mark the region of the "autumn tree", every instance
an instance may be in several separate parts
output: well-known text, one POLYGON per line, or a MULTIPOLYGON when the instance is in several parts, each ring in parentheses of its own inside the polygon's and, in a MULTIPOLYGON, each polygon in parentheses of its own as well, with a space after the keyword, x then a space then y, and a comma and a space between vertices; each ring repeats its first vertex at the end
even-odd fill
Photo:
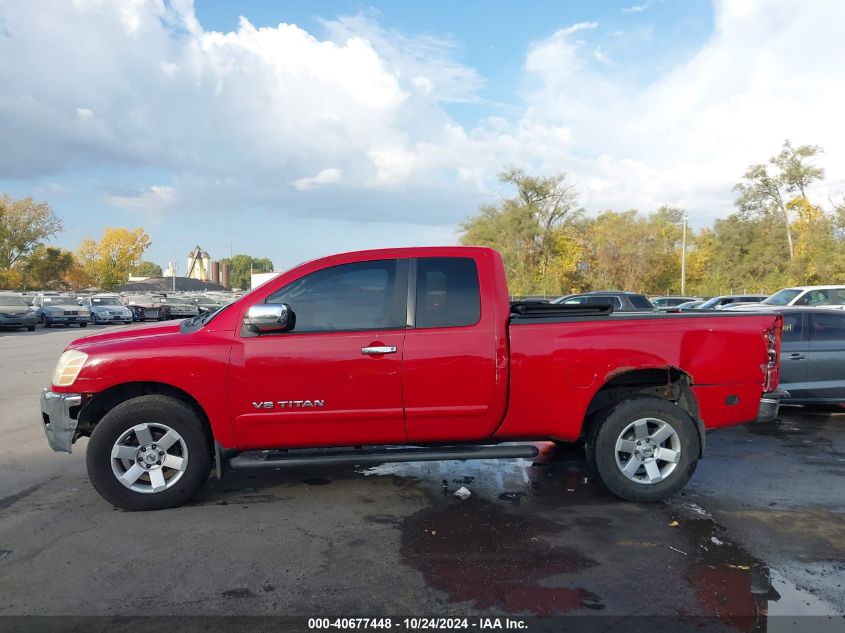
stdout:
POLYGON ((818 146, 805 145, 795 148, 788 139, 784 144, 780 153, 770 158, 767 164, 757 164, 749 166, 744 175, 743 180, 733 188, 738 194, 735 203, 736 207, 747 217, 776 216, 784 226, 790 260, 795 257, 795 251, 789 204, 792 197, 799 197, 807 201, 806 190, 815 181, 824 177, 824 170, 813 165, 812 161, 822 150, 818 146))
POLYGON ((2 193, 0 197, 0 271, 8 270, 20 260, 32 252, 45 241, 62 231, 62 222, 56 217, 46 202, 36 202, 31 198, 14 199, 2 193))
POLYGON ((27 285, 35 288, 55 290, 64 288, 64 278, 74 265, 74 258, 72 252, 57 247, 39 246, 27 257, 23 266, 23 270, 27 281, 27 285))
POLYGON ((90 239, 84 240, 78 249, 78 257, 88 275, 103 289, 112 289, 127 281, 131 270, 140 264, 144 253, 151 243, 150 238, 142 228, 131 230, 124 228, 106 228, 101 239, 97 241, 90 239))
POLYGON ((499 175, 500 183, 513 188, 515 195, 494 205, 482 205, 479 214, 462 224, 461 244, 495 247, 503 256, 512 293, 521 295, 538 293, 555 294, 573 289, 577 282, 581 237, 578 223, 583 214, 578 204, 578 193, 565 174, 543 177, 532 176, 517 168, 510 168, 499 175))

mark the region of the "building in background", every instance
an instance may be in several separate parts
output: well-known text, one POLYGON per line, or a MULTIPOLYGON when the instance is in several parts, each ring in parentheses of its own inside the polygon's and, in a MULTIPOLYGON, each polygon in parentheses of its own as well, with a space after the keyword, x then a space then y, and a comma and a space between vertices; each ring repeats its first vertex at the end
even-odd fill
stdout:
POLYGON ((282 273, 280 272, 265 272, 263 273, 251 273, 251 278, 250 289, 254 289, 259 286, 273 279, 282 273))
MULTIPOLYGON (((215 284, 219 284, 228 289, 230 288, 230 265, 227 263, 222 263, 212 260, 208 253, 198 245, 192 249, 187 258, 187 265, 185 277, 215 284)), ((175 262, 169 262, 167 270, 164 274, 164 276, 174 277, 176 273, 176 266, 175 262)))

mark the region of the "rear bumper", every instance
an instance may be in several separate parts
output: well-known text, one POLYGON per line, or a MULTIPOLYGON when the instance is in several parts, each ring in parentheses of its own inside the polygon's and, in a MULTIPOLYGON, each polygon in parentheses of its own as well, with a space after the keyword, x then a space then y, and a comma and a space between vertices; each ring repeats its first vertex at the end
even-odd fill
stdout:
POLYGON ((45 388, 41 395, 41 410, 45 433, 50 446, 54 451, 71 453, 73 438, 79 421, 71 415, 78 415, 78 408, 81 404, 82 398, 81 394, 65 393, 55 393, 45 388), (75 407, 77 411, 70 411, 75 407))
POLYGON ((775 420, 778 414, 781 399, 788 398, 790 394, 787 391, 778 389, 777 391, 762 394, 758 411, 757 422, 769 422, 775 420))

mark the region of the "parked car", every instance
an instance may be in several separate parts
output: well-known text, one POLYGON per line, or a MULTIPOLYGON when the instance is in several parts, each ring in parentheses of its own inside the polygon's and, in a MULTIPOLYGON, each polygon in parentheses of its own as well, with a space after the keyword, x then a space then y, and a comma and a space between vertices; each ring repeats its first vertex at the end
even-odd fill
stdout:
POLYGON ((782 402, 790 404, 845 404, 845 313, 841 309, 804 307, 780 307, 775 309, 784 319, 781 360, 781 386, 790 393, 782 402))
POLYGON ((828 306, 840 309, 845 308, 845 286, 802 286, 782 289, 759 303, 743 306, 743 309, 751 309, 763 307, 790 306, 828 306))
POLYGON ((714 297, 705 301, 696 308, 700 310, 720 310, 730 305, 742 303, 759 303, 768 297, 768 295, 752 294, 740 294, 738 295, 723 295, 714 297))
POLYGON ((25 328, 30 331, 34 331, 37 323, 37 318, 35 313, 32 308, 28 305, 24 299, 17 295, 9 293, 0 293, 0 327, 5 328, 25 328))
POLYGON ((769 313, 703 314, 694 316, 659 312, 614 314, 600 306, 532 303, 511 307, 502 257, 494 250, 478 247, 384 249, 343 254, 310 261, 274 278, 222 310, 149 330, 121 329, 98 333, 71 343, 59 359, 49 390, 43 391, 38 422, 53 450, 69 452, 78 437, 89 436, 86 460, 90 482, 103 497, 118 507, 134 510, 160 509, 184 504, 204 483, 214 462, 221 474, 227 470, 431 460, 529 458, 539 454, 534 440, 585 441, 587 456, 604 486, 622 498, 641 502, 662 500, 680 490, 690 478, 705 446, 704 431, 777 416, 781 316, 769 313))
POLYGON ((690 301, 683 303, 677 306, 677 309, 681 311, 697 309, 706 302, 703 299, 699 300, 690 301))
POLYGON ((679 307, 681 304, 698 301, 703 302, 703 299, 695 297, 671 296, 659 296, 648 299, 654 307, 659 309, 679 307))
POLYGON ((654 307, 645 295, 624 291, 592 291, 589 292, 565 296, 551 302, 552 304, 575 305, 612 305, 615 311, 653 311, 654 307))
POLYGON ((157 297, 153 297, 146 295, 129 295, 122 297, 123 303, 133 312, 133 321, 154 321, 169 319, 168 310, 161 307, 157 297))
POLYGON ((90 310, 86 307, 78 305, 75 298, 67 295, 51 294, 44 294, 35 296, 33 304, 38 321, 43 324, 46 329, 56 325, 70 325, 75 324, 82 328, 87 327, 91 315, 90 310))
POLYGON ((103 294, 99 294, 84 298, 80 301, 80 305, 88 307, 91 312, 91 322, 95 324, 102 323, 130 323, 133 319, 133 313, 131 309, 122 304, 118 295, 103 294))
POLYGON ((211 298, 211 297, 200 295, 197 295, 185 297, 196 306, 200 313, 212 312, 222 307, 225 303, 211 298))
POLYGON ((198 307, 189 299, 181 296, 173 295, 169 295, 158 298, 160 305, 167 308, 168 318, 175 319, 190 318, 198 315, 199 311, 198 307))

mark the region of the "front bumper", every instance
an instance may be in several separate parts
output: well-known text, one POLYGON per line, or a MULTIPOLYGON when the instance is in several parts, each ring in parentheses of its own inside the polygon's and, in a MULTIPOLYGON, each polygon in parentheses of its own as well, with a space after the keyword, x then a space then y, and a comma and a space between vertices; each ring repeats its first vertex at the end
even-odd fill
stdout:
POLYGON ((93 318, 95 323, 123 322, 128 323, 133 320, 133 315, 131 314, 94 313, 93 318))
POLYGON ((0 315, 0 327, 23 327, 35 325, 37 324, 37 317, 33 314, 28 314, 24 315, 0 315))
POLYGON ((45 319, 52 323, 59 324, 76 324, 85 322, 87 323, 90 319, 90 315, 52 315, 48 313, 45 313, 45 319))
POLYGON ((778 389, 776 391, 762 394, 758 411, 757 422, 770 422, 776 419, 778 415, 780 400, 790 396, 789 392, 778 389))
POLYGON ((45 388, 41 395, 41 409, 45 433, 50 447, 55 451, 71 453, 73 440, 78 421, 74 416, 78 416, 80 406, 82 402, 81 394, 65 393, 55 393, 45 388))

